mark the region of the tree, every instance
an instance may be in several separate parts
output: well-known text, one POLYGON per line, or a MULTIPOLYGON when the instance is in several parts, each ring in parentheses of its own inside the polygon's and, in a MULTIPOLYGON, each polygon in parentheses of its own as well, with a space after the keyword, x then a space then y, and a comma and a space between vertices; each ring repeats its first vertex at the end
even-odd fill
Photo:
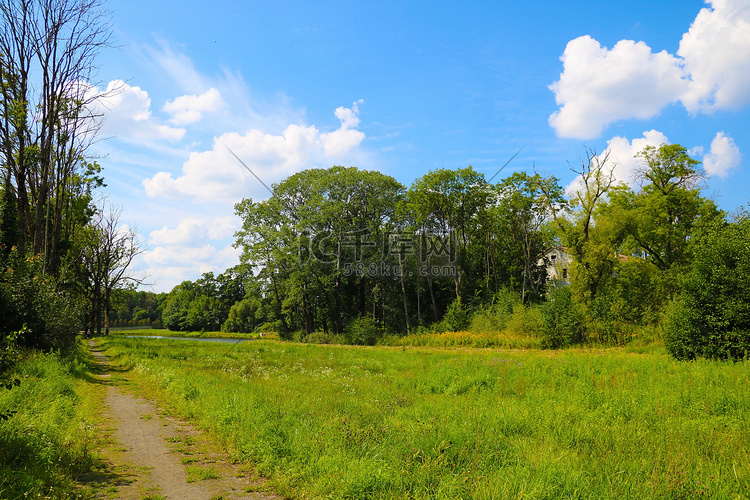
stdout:
POLYGON ((544 200, 544 204, 553 218, 567 251, 572 255, 573 260, 571 284, 574 288, 574 294, 587 305, 595 300, 597 294, 611 278, 617 259, 617 235, 600 224, 594 224, 597 214, 605 204, 607 194, 615 184, 614 169, 615 165, 609 158, 609 150, 600 156, 593 150, 585 149, 585 157, 580 160, 580 167, 569 167, 579 177, 570 204, 559 202, 559 192, 554 190, 554 185, 540 185, 544 200))
POLYGON ((526 302, 526 293, 530 292, 536 298, 541 297, 542 289, 547 277, 545 267, 539 264, 551 244, 551 236, 543 228, 552 216, 547 204, 558 206, 564 202, 563 191, 555 177, 544 178, 539 174, 530 175, 524 172, 518 172, 503 180, 497 187, 499 198, 494 209, 497 213, 497 219, 500 230, 507 234, 512 247, 520 250, 522 267, 521 272, 521 285, 522 301, 526 302))
POLYGON ((648 146, 636 156, 642 160, 640 175, 643 183, 642 189, 629 204, 626 200, 621 205, 630 209, 628 215, 627 233, 649 260, 662 270, 668 270, 676 266, 686 266, 690 260, 690 247, 689 242, 693 229, 699 218, 717 218, 721 215, 713 202, 700 196, 699 186, 704 178, 703 174, 698 168, 699 162, 689 157, 685 148, 677 144, 663 144, 659 147, 648 146))
POLYGON ((682 293, 673 306, 665 333, 665 345, 670 354, 679 359, 692 359, 698 357, 727 359, 747 357, 750 346, 750 217, 746 212, 735 223, 727 224, 722 221, 715 221, 705 232, 696 235, 695 256, 689 271, 681 283, 682 293))
MULTIPOLYGON (((441 238, 449 244, 449 264, 454 270, 453 275, 455 299, 461 300, 461 283, 464 273, 469 270, 467 250, 478 229, 477 221, 491 196, 489 187, 482 174, 470 167, 455 170, 441 169, 434 170, 414 181, 406 196, 406 211, 415 225, 418 232, 428 238, 441 238)), ((433 302, 433 312, 437 312, 431 275, 427 272, 428 284, 433 302)), ((430 268, 432 252, 428 252, 426 265, 430 268)))
POLYGON ((135 258, 143 252, 135 231, 120 223, 122 209, 117 207, 107 210, 105 205, 97 214, 93 222, 89 225, 84 246, 80 254, 80 275, 91 305, 91 325, 100 335, 103 325, 105 335, 109 334, 113 292, 129 284, 143 284, 146 278, 130 274, 128 271, 135 258))
POLYGON ((356 272, 359 267, 366 268, 391 257, 383 254, 389 232, 394 226, 394 211, 404 187, 393 178, 377 172, 335 166, 329 169, 313 169, 299 172, 273 187, 273 195, 262 203, 245 200, 235 206, 235 211, 243 220, 243 228, 236 233, 236 245, 243 248, 243 262, 258 269, 256 281, 260 284, 262 295, 281 323, 283 337, 291 328, 300 327, 310 334, 319 326, 340 335, 354 318, 370 314, 382 321, 393 321, 404 316, 385 313, 392 305, 390 301, 376 302, 374 294, 385 287, 395 289, 394 277, 356 272))
POLYGON ((21 253, 28 251, 43 256, 46 270, 56 272, 66 248, 65 218, 72 206, 77 176, 86 170, 85 154, 96 134, 100 122, 91 105, 99 97, 92 92, 96 67, 94 62, 99 50, 108 44, 111 31, 100 0, 0 0, 0 154, 0 158, 17 200, 20 232, 18 242, 21 253))

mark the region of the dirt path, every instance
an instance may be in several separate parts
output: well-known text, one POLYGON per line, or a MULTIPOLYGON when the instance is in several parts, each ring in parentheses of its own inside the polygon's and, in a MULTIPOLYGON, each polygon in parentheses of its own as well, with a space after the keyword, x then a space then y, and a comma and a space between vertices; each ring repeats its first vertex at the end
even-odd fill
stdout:
POLYGON ((102 451, 115 473, 107 475, 105 488, 99 488, 105 497, 124 499, 164 498, 185 500, 242 499, 272 500, 280 498, 251 491, 261 486, 248 480, 248 473, 232 463, 198 430, 186 423, 160 414, 159 410, 150 402, 128 393, 113 383, 106 356, 94 347, 92 341, 92 353, 103 369, 103 374, 98 376, 107 382, 106 415, 115 442, 102 451))

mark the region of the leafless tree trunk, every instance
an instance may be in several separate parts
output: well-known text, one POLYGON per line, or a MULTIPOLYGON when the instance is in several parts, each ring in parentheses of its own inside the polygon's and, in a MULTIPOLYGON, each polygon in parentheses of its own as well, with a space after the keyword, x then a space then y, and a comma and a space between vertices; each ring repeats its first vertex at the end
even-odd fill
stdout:
POLYGON ((145 277, 140 277, 128 272, 133 260, 143 252, 135 231, 121 224, 120 220, 122 211, 118 206, 107 210, 105 205, 90 225, 89 230, 89 241, 83 251, 81 258, 84 267, 83 273, 87 278, 87 286, 96 324, 97 334, 101 334, 102 318, 105 336, 109 334, 109 314, 111 310, 112 292, 128 284, 145 284, 145 277))

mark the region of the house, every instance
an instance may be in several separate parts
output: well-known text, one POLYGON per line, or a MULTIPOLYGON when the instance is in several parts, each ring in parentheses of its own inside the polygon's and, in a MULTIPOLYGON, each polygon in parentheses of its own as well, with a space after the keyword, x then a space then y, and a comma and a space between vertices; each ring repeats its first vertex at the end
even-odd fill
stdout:
MULTIPOLYGON (((552 247, 545 253, 544 258, 537 263, 541 266, 545 265, 546 260, 547 283, 552 284, 556 287, 570 285, 570 269, 574 258, 568 253, 564 247, 552 247)), ((617 253, 616 257, 621 263, 630 260, 629 256, 617 253)))
POLYGON ((539 265, 545 265, 546 261, 547 282, 559 286, 566 286, 570 285, 570 269, 572 261, 572 256, 566 252, 565 247, 552 247, 546 252, 543 260, 540 260, 539 265))

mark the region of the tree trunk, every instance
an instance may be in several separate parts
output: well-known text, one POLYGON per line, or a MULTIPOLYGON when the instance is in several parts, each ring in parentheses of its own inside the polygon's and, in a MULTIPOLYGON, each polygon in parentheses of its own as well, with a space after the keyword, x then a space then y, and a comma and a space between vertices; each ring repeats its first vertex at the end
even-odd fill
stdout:
POLYGON ((410 333, 410 328, 409 315, 407 303, 407 298, 405 289, 404 276, 404 270, 402 256, 401 252, 399 252, 399 259, 400 279, 402 295, 404 309, 407 334, 410 333))

